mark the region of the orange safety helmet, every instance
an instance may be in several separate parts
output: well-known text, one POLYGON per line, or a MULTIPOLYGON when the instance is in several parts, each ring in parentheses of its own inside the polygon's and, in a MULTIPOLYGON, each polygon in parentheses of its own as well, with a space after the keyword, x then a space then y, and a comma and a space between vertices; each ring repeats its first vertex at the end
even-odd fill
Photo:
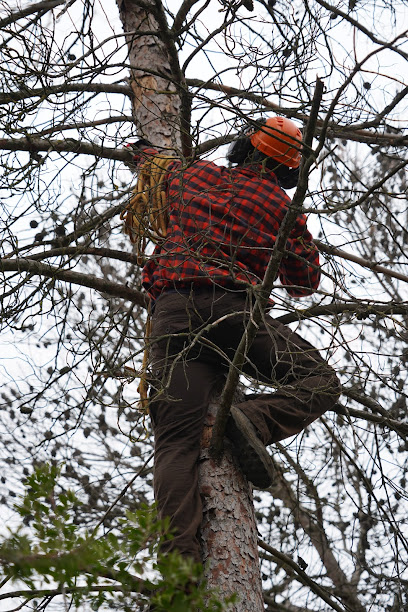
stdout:
POLYGON ((288 167, 293 168, 298 168, 301 160, 301 150, 302 133, 295 123, 289 119, 275 116, 267 119, 263 127, 250 136, 250 140, 252 145, 261 152, 288 167))

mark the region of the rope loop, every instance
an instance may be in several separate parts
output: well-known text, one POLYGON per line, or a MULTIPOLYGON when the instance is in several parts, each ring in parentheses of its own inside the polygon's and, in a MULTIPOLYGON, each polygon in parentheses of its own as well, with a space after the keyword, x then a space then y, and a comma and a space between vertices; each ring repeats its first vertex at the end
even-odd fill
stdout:
POLYGON ((125 223, 125 232, 129 237, 132 243, 136 245, 136 250, 138 265, 145 265, 145 252, 148 241, 159 244, 166 237, 167 231, 168 217, 166 191, 166 176, 170 163, 174 161, 174 157, 157 155, 148 159, 141 165, 137 183, 129 203, 119 216, 125 223))
MULTIPOLYGON (((125 232, 136 247, 137 262, 139 266, 144 266, 146 259, 145 252, 148 241, 158 244, 166 238, 168 221, 168 216, 166 192, 166 177, 170 163, 174 161, 174 157, 157 155, 148 159, 141 165, 136 186, 132 193, 130 201, 120 215, 125 224, 125 232)), ((151 313, 149 307, 144 340, 145 345, 141 371, 140 382, 138 389, 140 398, 137 409, 144 414, 148 413, 148 397, 149 387, 147 376, 149 353, 148 347, 151 330, 151 313)))

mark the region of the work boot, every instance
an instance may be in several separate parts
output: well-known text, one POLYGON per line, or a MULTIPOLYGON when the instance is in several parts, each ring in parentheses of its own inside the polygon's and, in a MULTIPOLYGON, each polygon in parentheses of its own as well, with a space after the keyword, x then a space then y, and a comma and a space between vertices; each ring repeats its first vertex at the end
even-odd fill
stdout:
POLYGON ((226 434, 233 444, 233 451, 236 456, 242 470, 247 478, 256 488, 265 489, 272 485, 273 467, 271 459, 263 443, 258 437, 255 427, 251 422, 239 408, 232 405, 226 429, 226 434))

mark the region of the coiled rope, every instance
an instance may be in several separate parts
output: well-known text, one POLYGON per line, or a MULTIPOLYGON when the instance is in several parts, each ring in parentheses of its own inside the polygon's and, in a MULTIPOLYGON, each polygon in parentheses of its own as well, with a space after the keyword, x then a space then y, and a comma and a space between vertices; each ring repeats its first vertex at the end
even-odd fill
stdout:
MULTIPOLYGON (((167 236, 168 214, 166 192, 166 176, 170 164, 174 161, 173 157, 157 155, 146 160, 139 169, 138 181, 128 204, 119 216, 125 223, 125 232, 129 237, 132 243, 136 245, 136 252, 138 265, 143 266, 146 261, 145 250, 149 241, 158 244, 167 236)), ((149 342, 151 330, 151 314, 149 306, 145 330, 144 343, 144 351, 138 389, 140 398, 137 408, 146 414, 148 411, 148 394, 149 386, 147 380, 147 370, 149 355, 149 342)))
POLYGON ((136 250, 138 265, 144 265, 146 259, 145 254, 147 243, 151 241, 156 244, 166 237, 168 220, 166 189, 166 175, 170 164, 174 161, 173 157, 157 155, 148 159, 140 166, 137 184, 132 196, 128 204, 119 217, 125 221, 125 232, 136 246, 136 250))

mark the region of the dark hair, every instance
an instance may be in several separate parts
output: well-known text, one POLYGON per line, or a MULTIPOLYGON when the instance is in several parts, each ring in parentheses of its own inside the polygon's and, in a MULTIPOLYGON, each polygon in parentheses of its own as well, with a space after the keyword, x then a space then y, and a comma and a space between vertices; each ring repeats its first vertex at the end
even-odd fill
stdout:
POLYGON ((247 128, 239 134, 238 138, 232 142, 228 150, 226 157, 230 164, 242 165, 245 163, 251 163, 253 160, 253 156, 255 151, 255 147, 253 146, 247 133, 249 128, 247 128))
POLYGON ((226 156, 231 165, 245 165, 253 163, 262 163, 276 175, 279 185, 285 189, 290 189, 297 186, 299 175, 299 168, 291 168, 280 163, 271 157, 264 154, 253 146, 248 135, 250 128, 246 128, 230 146, 226 156))

